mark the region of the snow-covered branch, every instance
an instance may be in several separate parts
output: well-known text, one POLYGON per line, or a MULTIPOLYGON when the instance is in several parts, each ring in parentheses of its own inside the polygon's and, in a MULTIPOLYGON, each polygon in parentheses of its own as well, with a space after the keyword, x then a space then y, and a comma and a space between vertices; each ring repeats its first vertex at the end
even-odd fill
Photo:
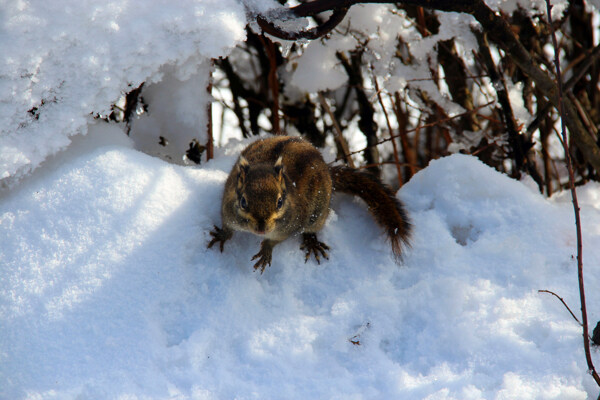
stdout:
MULTIPOLYGON (((441 0, 404 0, 396 3, 408 6, 421 7, 441 11, 449 11, 463 13, 472 15, 479 23, 483 32, 510 57, 521 70, 534 81, 537 87, 554 106, 558 108, 558 95, 555 83, 545 70, 539 65, 519 40, 505 19, 481 0, 446 1, 441 0)), ((333 11, 332 16, 322 24, 308 31, 290 32, 277 27, 265 17, 259 17, 259 23, 265 31, 275 36, 286 40, 309 39, 315 39, 329 33, 336 25, 340 23, 350 7, 359 4, 375 3, 380 4, 390 2, 379 0, 317 0, 303 3, 290 9, 290 14, 299 17, 313 17, 325 11, 333 11)), ((593 137, 589 134, 581 114, 581 107, 578 108, 574 100, 566 96, 563 101, 566 112, 565 120, 578 148, 583 154, 587 162, 591 164, 596 170, 600 172, 600 148, 593 137)), ((526 154, 520 154, 520 159, 524 158, 526 154)))

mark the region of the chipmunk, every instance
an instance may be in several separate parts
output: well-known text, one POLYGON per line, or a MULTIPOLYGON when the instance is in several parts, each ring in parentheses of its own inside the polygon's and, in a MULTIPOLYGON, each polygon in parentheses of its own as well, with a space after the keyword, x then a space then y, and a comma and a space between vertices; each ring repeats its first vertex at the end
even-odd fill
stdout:
POLYGON ((248 231, 263 238, 259 252, 251 258, 256 261, 253 269, 264 272, 266 266, 271 264, 273 247, 293 235, 302 233, 301 250, 305 250, 305 263, 313 253, 316 260, 320 265, 320 255, 328 259, 328 246, 318 240, 316 234, 324 226, 329 212, 332 191, 345 192, 362 198, 377 221, 385 230, 391 242, 392 250, 397 259, 401 256, 402 244, 408 245, 411 226, 403 206, 390 188, 373 175, 343 166, 328 166, 324 161, 320 152, 308 142, 298 137, 276 136, 253 142, 244 149, 232 169, 225 184, 221 212, 223 227, 214 226, 208 248, 219 242, 222 253, 226 241, 230 239, 235 231, 248 231))

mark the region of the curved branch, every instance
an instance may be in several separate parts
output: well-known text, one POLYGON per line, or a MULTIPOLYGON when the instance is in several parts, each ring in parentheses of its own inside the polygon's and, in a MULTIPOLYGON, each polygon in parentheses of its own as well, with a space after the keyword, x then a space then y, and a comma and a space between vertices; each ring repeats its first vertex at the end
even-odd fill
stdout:
MULTIPOLYGON (((338 8, 340 9, 335 9, 333 13, 327 21, 320 25, 307 31, 291 32, 286 31, 272 23, 262 16, 257 16, 257 21, 262 30, 278 38, 286 40, 295 40, 304 39, 313 40, 325 35, 335 28, 343 19, 348 11, 348 8, 338 8)), ((304 16, 302 15, 295 14, 302 18, 304 16)), ((295 7, 291 9, 294 11, 295 7)))
POLYGON ((563 298, 551 291, 547 290, 538 290, 539 293, 546 293, 550 294, 554 296, 561 301, 562 305, 563 304, 567 310, 579 325, 581 326, 582 324, 572 311, 563 298))
MULTIPOLYGON (((263 31, 268 33, 276 37, 286 40, 296 40, 303 39, 314 40, 327 34, 333 29, 342 21, 350 7, 356 4, 389 4, 395 2, 388 0, 317 0, 300 4, 289 9, 296 17, 304 17, 315 16, 323 12, 329 11, 333 11, 331 17, 324 23, 316 27, 306 31, 292 32, 287 31, 277 26, 269 20, 267 16, 257 15, 257 22, 263 31)), ((474 0, 464 0, 460 1, 444 0, 402 0, 401 4, 416 6, 443 11, 452 11, 470 13, 474 10, 474 0)))
MULTIPOLYGON (((304 3, 292 8, 295 14, 299 16, 313 16, 320 13, 337 9, 343 7, 348 8, 356 4, 392 4, 397 2, 389 0, 317 0, 304 3)), ((451 11, 471 13, 477 0, 402 0, 398 2, 405 5, 410 5, 443 11, 451 11)))

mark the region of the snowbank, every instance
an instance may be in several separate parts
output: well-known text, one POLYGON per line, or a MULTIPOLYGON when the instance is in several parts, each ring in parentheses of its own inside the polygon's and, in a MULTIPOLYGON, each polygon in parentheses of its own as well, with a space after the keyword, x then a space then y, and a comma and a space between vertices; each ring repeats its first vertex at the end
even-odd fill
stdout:
MULTIPOLYGON (((0 8, 2 28, 0 78, 0 179, 19 177, 36 167, 49 156, 66 147, 74 134, 85 134, 93 114, 108 114, 112 105, 124 94, 138 87, 142 82, 153 83, 161 81, 164 73, 176 67, 178 80, 188 82, 201 97, 207 87, 196 77, 200 73, 204 82, 208 79, 207 60, 226 54, 245 37, 246 14, 242 3, 236 0, 191 0, 169 1, 160 0, 137 2, 110 0, 99 2, 91 0, 31 0, 3 2, 0 8)), ((196 135, 205 124, 200 123, 191 127, 196 135)), ((189 105, 204 104, 201 98, 189 105)), ((177 114, 169 118, 177 123, 177 114)))
MULTIPOLYGON (((201 168, 174 166, 131 149, 126 144, 97 147, 105 131, 81 139, 78 151, 24 181, 17 191, 0 198, 0 398, 5 399, 234 399, 583 399, 597 396, 597 388, 586 372, 579 327, 556 299, 537 290, 550 289, 564 297, 574 310, 578 310, 572 211, 568 199, 552 202, 469 157, 458 155, 436 161, 417 175, 399 194, 410 210, 415 227, 413 245, 401 267, 393 263, 389 247, 361 203, 344 196, 335 197, 333 214, 319 237, 331 246, 330 261, 304 263, 298 240, 289 240, 275 248, 273 264, 262 276, 253 271, 250 258, 258 250, 259 240, 248 234, 236 234, 222 253, 206 249, 209 228, 219 223, 219 207, 222 185, 241 143, 232 144, 216 160, 201 168)), ((582 197, 585 228, 586 278, 591 322, 600 319, 600 289, 600 186, 587 186, 582 197)))

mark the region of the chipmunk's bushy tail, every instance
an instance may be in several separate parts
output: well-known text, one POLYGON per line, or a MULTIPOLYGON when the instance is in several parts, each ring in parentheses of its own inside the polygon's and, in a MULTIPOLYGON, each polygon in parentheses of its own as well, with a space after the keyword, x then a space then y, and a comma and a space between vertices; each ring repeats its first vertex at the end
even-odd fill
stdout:
POLYGON ((403 205, 396 197, 393 191, 379 179, 375 176, 369 173, 342 166, 330 167, 330 172, 333 182, 334 190, 358 196, 365 201, 370 211, 375 218, 378 224, 384 228, 391 242, 392 250, 396 258, 400 260, 403 246, 409 245, 409 241, 411 229, 411 224, 403 205))

